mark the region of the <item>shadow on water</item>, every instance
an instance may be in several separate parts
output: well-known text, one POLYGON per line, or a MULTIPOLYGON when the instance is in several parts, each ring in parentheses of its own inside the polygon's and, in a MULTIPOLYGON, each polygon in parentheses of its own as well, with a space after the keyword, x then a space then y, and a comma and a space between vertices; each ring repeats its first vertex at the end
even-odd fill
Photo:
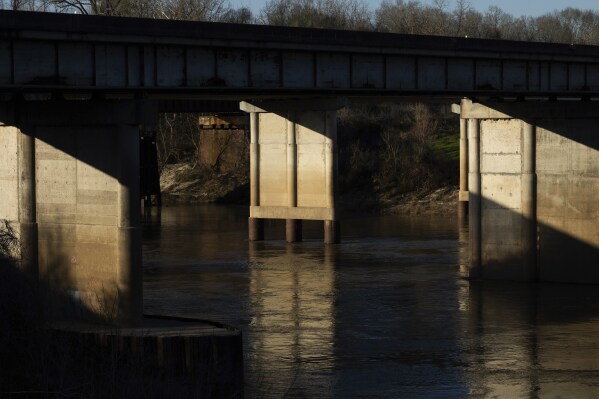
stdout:
MULTIPOLYGON (((458 230, 456 219, 435 217, 364 217, 344 220, 342 245, 323 246, 321 224, 305 224, 304 243, 286 244, 281 226, 271 225, 271 241, 249 244, 246 239, 247 208, 206 206, 193 208, 164 208, 159 235, 153 232, 144 240, 146 309, 222 321, 243 328, 245 342, 246 380, 248 397, 413 397, 417 398, 486 397, 597 397, 599 390, 595 383, 599 374, 599 349, 593 340, 599 330, 599 294, 593 286, 469 282, 461 278, 460 265, 463 261, 465 230, 458 230)), ((147 232, 156 226, 146 225, 147 232)))

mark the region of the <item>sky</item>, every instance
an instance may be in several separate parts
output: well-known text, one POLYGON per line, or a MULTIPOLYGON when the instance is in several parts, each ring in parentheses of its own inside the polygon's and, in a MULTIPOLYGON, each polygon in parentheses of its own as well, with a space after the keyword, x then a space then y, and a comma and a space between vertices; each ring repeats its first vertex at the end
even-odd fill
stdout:
MULTIPOLYGON (((599 10, 599 2, 595 0, 514 0, 473 0, 469 1, 476 10, 484 12, 490 6, 495 5, 499 7, 503 10, 517 17, 522 15, 537 16, 550 12, 568 7, 599 10)), ((229 0, 233 7, 239 7, 244 6, 249 8, 256 14, 269 0, 229 0)), ((364 0, 372 10, 377 9, 382 0, 364 0)), ((455 6, 455 0, 447 0, 450 10, 455 6)), ((420 2, 424 4, 432 4, 432 0, 421 0, 420 2)))

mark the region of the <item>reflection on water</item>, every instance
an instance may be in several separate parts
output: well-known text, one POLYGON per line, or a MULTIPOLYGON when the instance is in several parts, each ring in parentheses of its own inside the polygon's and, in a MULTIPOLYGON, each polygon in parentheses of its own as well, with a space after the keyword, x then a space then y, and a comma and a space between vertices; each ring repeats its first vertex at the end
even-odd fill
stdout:
POLYGON ((145 312, 201 317, 242 327, 246 353, 246 378, 249 397, 392 397, 396 398, 507 397, 522 398, 599 397, 599 289, 589 286, 470 283, 460 278, 464 271, 467 231, 452 218, 383 216, 343 220, 343 244, 335 246, 322 245, 322 223, 305 223, 303 243, 285 244, 283 222, 272 222, 267 227, 268 242, 248 243, 246 239, 247 207, 165 207, 161 214, 146 215, 144 228, 145 312))
POLYGON ((334 268, 331 258, 331 247, 318 250, 304 251, 301 245, 291 245, 285 244, 283 248, 270 248, 260 243, 252 243, 249 250, 250 268, 250 297, 249 301, 251 314, 249 351, 252 355, 250 374, 259 377, 273 376, 276 371, 276 380, 264 381, 272 386, 267 390, 281 392, 292 386, 302 386, 302 393, 308 397, 317 397, 332 388, 328 377, 315 375, 316 372, 324 373, 334 368, 334 268), (312 375, 307 380, 299 368, 300 364, 303 370, 307 371, 312 375))
POLYGON ((534 286, 522 284, 487 284, 470 288, 469 299, 471 307, 468 320, 473 342, 470 347, 478 349, 466 357, 472 371, 468 375, 471 390, 483 397, 562 398, 595 398, 599 396, 599 342, 596 337, 599 332, 599 293, 596 287, 549 284, 534 286))

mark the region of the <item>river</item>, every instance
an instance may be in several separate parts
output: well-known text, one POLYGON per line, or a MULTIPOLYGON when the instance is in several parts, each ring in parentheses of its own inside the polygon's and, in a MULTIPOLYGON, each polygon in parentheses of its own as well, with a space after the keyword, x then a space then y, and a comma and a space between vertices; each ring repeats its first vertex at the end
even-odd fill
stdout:
POLYGON ((283 221, 268 221, 264 243, 247 242, 247 207, 206 205, 190 207, 164 207, 160 215, 147 215, 143 223, 144 287, 144 308, 147 313, 186 316, 212 320, 239 327, 244 335, 246 397, 299 398, 594 398, 599 397, 599 289, 593 286, 470 282, 462 278, 467 233, 453 216, 357 216, 342 219, 342 244, 330 246, 322 244, 322 222, 304 222, 304 243, 286 244, 283 221))

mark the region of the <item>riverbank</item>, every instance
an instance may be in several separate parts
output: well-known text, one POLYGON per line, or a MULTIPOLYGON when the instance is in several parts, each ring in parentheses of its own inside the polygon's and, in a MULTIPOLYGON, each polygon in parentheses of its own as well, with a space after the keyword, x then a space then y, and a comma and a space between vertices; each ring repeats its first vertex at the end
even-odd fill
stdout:
MULTIPOLYGON (((193 168, 191 163, 178 163, 165 166, 160 180, 162 193, 162 197, 164 205, 217 203, 238 204, 249 204, 249 179, 247 173, 241 170, 217 173, 200 167, 193 168)), ((422 189, 405 193, 397 193, 392 190, 362 189, 340 193, 339 204, 342 211, 352 212, 356 211, 377 214, 409 214, 413 215, 430 214, 451 214, 457 210, 458 187, 449 185, 442 187, 427 189, 422 189)))
POLYGON ((160 183, 163 205, 212 203, 249 204, 249 171, 237 170, 222 172, 216 172, 208 168, 196 167, 188 162, 170 164, 165 166, 160 176, 160 183))

